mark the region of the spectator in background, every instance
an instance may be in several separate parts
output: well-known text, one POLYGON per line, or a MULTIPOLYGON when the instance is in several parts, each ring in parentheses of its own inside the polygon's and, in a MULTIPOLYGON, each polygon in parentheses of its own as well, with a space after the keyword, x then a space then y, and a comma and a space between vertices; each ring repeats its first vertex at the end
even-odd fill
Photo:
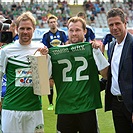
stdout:
POLYGON ((87 20, 90 20, 90 15, 91 17, 92 11, 89 9, 87 9, 86 12, 87 16, 87 20))
POLYGON ((7 19, 2 15, 0 15, 0 21, 4 23, 11 24, 12 22, 12 20, 8 19, 7 19))
POLYGON ((78 0, 74 0, 74 4, 73 2, 74 5, 78 5, 78 0))
POLYGON ((92 13, 90 17, 90 25, 93 27, 95 27, 95 17, 93 13, 92 13))
POLYGON ((101 13, 105 13, 105 9, 102 5, 101 9, 101 13))
POLYGON ((95 2, 94 3, 94 7, 96 11, 96 13, 100 13, 101 11, 100 6, 98 1, 97 1, 95 2))
MULTIPOLYGON (((58 28, 58 18, 56 16, 52 15, 51 14, 48 18, 48 20, 47 20, 50 30, 45 33, 44 34, 41 42, 46 46, 49 48, 59 45, 65 45, 67 41, 67 37, 64 31, 59 29, 58 28)), ((51 76, 50 83, 50 92, 51 92, 49 96, 48 94, 49 105, 48 110, 52 110, 54 109, 53 102, 53 90, 54 82, 51 76)))
POLYGON ((0 4, 0 11, 3 11, 3 7, 1 3, 0 4))
POLYGON ((16 29, 17 27, 16 28, 16 23, 13 21, 10 26, 9 31, 11 31, 13 36, 13 41, 15 41, 19 39, 19 37, 16 29))
POLYGON ((11 11, 12 11, 16 10, 17 7, 16 3, 13 3, 11 6, 11 11))
MULTIPOLYGON (((95 35, 94 31, 91 26, 87 25, 86 24, 87 33, 85 35, 85 42, 89 42, 91 39, 91 41, 95 40, 95 35)), ((79 17, 85 20, 86 22, 86 17, 85 13, 81 12, 80 12, 76 15, 79 17)))
POLYGON ((88 9, 92 10, 93 6, 94 7, 92 2, 89 0, 86 2, 85 3, 85 10, 88 9))
POLYGON ((36 15, 38 20, 39 26, 41 24, 42 20, 42 11, 40 7, 38 6, 36 11, 36 15))

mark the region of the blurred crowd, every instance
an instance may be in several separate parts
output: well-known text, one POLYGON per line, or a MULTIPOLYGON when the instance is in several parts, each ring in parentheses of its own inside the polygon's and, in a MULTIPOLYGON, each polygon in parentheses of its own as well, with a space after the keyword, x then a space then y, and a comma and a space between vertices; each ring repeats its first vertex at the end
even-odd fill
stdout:
POLYGON ((39 3, 37 2, 32 4, 27 2, 21 1, 23 2, 17 2, 8 4, 4 3, 0 3, 0 15, 3 15, 5 18, 13 20, 17 20, 16 19, 22 12, 27 11, 31 11, 36 19, 37 21, 37 27, 42 28, 47 27, 47 19, 50 14, 52 14, 58 17, 58 21, 59 27, 66 26, 66 23, 67 21, 70 17, 70 9, 68 4, 65 0, 61 2, 62 1, 58 0, 58 2, 48 2, 50 3, 44 2, 39 3))
MULTIPOLYGON (((37 21, 37 28, 46 28, 48 27, 47 23, 47 19, 50 14, 52 14, 58 17, 58 21, 59 27, 65 27, 68 19, 72 16, 72 15, 69 5, 66 0, 60 1, 62 0, 58 0, 57 2, 52 1, 50 2, 36 2, 32 4, 27 2, 25 2, 22 0, 22 2, 18 2, 12 3, 6 2, 0 3, 0 15, 2 15, 6 18, 9 19, 14 20, 24 11, 31 11, 36 19, 37 21)), ((124 1, 124 3, 120 2, 117 2, 113 0, 112 0, 109 2, 111 3, 102 1, 102 2, 99 1, 91 2, 91 0, 85 0, 83 3, 84 12, 86 13, 87 18, 87 22, 93 27, 100 28, 104 28, 108 27, 107 25, 106 16, 105 16, 107 11, 114 7, 118 7, 122 9, 125 13, 127 17, 128 26, 131 27, 132 27, 133 21, 133 7, 132 0, 124 1)))
POLYGON ((124 12, 126 16, 127 22, 129 27, 132 27, 133 21, 133 1, 131 0, 125 1, 125 0, 122 2, 117 1, 117 2, 114 0, 109 1, 111 2, 105 2, 103 1, 101 2, 98 0, 94 2, 91 2, 91 0, 85 0, 83 4, 84 10, 87 16, 87 19, 90 25, 92 25, 94 27, 102 27, 100 28, 105 27, 106 29, 107 25, 106 15, 107 11, 108 11, 112 8, 121 8, 124 12))

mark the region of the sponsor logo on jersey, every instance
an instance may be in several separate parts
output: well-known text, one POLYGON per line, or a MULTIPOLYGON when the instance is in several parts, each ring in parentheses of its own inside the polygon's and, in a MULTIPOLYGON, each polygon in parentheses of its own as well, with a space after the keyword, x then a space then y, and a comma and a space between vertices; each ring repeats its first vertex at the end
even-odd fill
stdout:
POLYGON ((20 69, 16 69, 16 75, 15 86, 29 86, 27 87, 32 86, 32 73, 30 68, 24 68, 20 69))
POLYGON ((31 68, 23 68, 21 69, 16 69, 16 77, 26 77, 24 76, 28 77, 33 75, 32 74, 31 68))
POLYGON ((61 45, 61 41, 57 39, 55 39, 50 42, 50 43, 53 47, 59 45, 61 45))
POLYGON ((15 58, 20 57, 18 56, 20 55, 16 55, 16 56, 13 57, 15 58))

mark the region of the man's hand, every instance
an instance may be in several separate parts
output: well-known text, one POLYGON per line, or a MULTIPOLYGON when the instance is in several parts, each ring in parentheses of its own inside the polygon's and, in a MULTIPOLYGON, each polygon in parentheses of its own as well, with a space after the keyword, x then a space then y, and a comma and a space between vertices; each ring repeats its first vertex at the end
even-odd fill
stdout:
POLYGON ((36 51, 41 51, 39 52, 43 55, 47 55, 48 53, 48 49, 45 45, 44 48, 40 48, 36 51))
POLYGON ((99 41, 94 40, 94 41, 89 42, 93 45, 91 46, 96 49, 101 48, 101 43, 97 42, 99 41))

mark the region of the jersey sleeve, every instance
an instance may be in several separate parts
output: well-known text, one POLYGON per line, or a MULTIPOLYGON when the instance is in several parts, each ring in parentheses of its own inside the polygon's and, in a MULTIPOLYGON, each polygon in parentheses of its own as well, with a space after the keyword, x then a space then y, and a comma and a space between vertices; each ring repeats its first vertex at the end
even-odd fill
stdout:
POLYGON ((93 40, 95 39, 95 33, 92 27, 91 27, 87 25, 86 27, 87 31, 86 36, 85 34, 86 42, 90 42, 88 41, 93 40))
POLYGON ((65 44, 68 40, 67 35, 66 36, 65 32, 63 32, 63 40, 65 44))
POLYGON ((93 55, 98 69, 100 71, 109 66, 109 64, 107 60, 104 56, 100 50, 101 49, 93 49, 93 55))
POLYGON ((48 35, 44 34, 42 40, 41 41, 44 45, 48 47, 47 40, 47 36, 48 35))
POLYGON ((5 73, 5 69, 7 68, 5 68, 7 63, 7 59, 6 54, 4 50, 1 50, 1 55, 0 64, 1 70, 4 74, 5 73))
POLYGON ((105 46, 107 43, 107 37, 108 39, 107 34, 103 39, 102 41, 105 46))
POLYGON ((94 30, 93 32, 91 28, 90 30, 90 39, 93 40, 95 39, 95 35, 94 30))
POLYGON ((0 68, 2 73, 5 73, 7 62, 8 59, 7 58, 6 53, 2 48, 1 52, 0 57, 1 55, 0 62, 0 68))

